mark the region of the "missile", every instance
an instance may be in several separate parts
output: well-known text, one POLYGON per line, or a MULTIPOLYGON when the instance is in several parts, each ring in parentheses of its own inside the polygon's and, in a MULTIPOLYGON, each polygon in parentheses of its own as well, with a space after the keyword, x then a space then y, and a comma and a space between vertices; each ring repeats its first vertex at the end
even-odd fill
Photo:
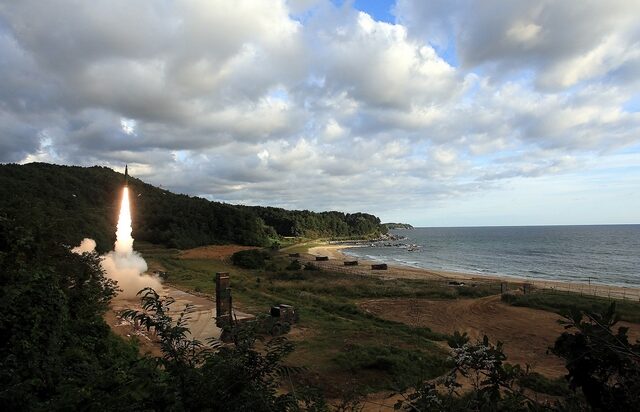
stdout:
POLYGON ((125 167, 124 182, 125 186, 128 186, 128 165, 125 165, 125 167))

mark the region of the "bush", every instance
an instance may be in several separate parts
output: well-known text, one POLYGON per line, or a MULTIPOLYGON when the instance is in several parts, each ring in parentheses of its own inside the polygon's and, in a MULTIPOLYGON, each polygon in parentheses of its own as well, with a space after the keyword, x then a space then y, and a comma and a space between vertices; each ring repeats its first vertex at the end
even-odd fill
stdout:
POLYGON ((631 344, 627 335, 628 327, 618 326, 619 316, 616 312, 616 304, 612 303, 609 308, 600 313, 574 311, 563 320, 566 331, 557 339, 551 352, 565 360, 568 373, 567 378, 571 389, 581 388, 586 401, 593 410, 637 411, 640 397, 640 341, 631 344))
POLYGON ((446 363, 443 359, 415 350, 411 350, 388 346, 373 346, 349 345, 333 359, 338 365, 355 373, 366 371, 375 371, 383 373, 384 377, 381 376, 370 384, 379 388, 385 387, 391 383, 405 387, 423 379, 431 379, 443 374, 447 369, 446 363))
POLYGON ((531 372, 520 379, 520 385, 539 393, 542 393, 554 396, 567 396, 570 391, 565 379, 561 377, 552 380, 545 377, 536 372, 531 372))
POLYGON ((292 271, 300 270, 302 267, 299 261, 297 259, 292 261, 291 262, 286 268, 286 270, 294 270, 292 271))
MULTIPOLYGON (((541 291, 533 294, 523 295, 503 294, 501 298, 503 302, 507 303, 513 306, 530 307, 549 311, 557 313, 563 316, 573 311, 577 310, 585 312, 601 312, 606 311, 612 301, 604 297, 588 296, 583 296, 573 293, 562 293, 555 291, 541 291)), ((616 301, 617 312, 621 320, 637 323, 640 322, 640 305, 638 302, 626 301, 616 301)))
POLYGON ((265 251, 257 249, 252 249, 250 250, 241 251, 234 253, 231 257, 232 263, 237 266, 244 268, 251 269, 263 269, 266 265, 266 261, 270 259, 270 254, 265 251))
POLYGON ((307 280, 307 276, 301 272, 298 271, 294 272, 288 272, 282 271, 284 272, 279 272, 273 275, 272 274, 270 278, 283 281, 292 281, 307 280))
MULTIPOLYGON (((297 393, 284 393, 280 390, 284 376, 295 370, 284 365, 283 359, 293 351, 293 344, 282 337, 262 341, 259 351, 255 346, 258 323, 246 324, 227 329, 232 345, 225 345, 215 339, 209 342, 216 350, 210 350, 201 342, 192 338, 185 316, 191 310, 188 306, 178 314, 177 321, 169 315, 169 307, 176 302, 171 298, 162 298, 151 287, 140 291, 142 311, 127 310, 122 313, 124 318, 137 323, 147 330, 153 329, 158 337, 163 355, 157 362, 158 369, 166 374, 165 385, 174 390, 176 405, 167 406, 163 403, 130 409, 135 410, 151 410, 222 411, 289 412, 305 410, 314 411, 327 411, 324 399, 312 388, 300 387, 301 391, 297 393), (301 404, 308 408, 302 409, 301 404)), ((101 411, 106 408, 94 408, 101 411)))

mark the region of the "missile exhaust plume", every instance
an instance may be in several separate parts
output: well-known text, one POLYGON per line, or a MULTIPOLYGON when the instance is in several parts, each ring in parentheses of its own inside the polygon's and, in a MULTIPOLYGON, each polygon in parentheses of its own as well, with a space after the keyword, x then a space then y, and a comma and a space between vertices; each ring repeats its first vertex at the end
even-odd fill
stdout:
MULTIPOLYGON (((132 223, 129 195, 129 189, 126 184, 123 189, 120 209, 116 233, 116 239, 114 251, 109 252, 101 257, 101 265, 107 276, 116 281, 121 291, 117 297, 124 298, 132 298, 136 296, 137 292, 146 287, 151 287, 160 292, 161 284, 158 278, 145 274, 147 270, 147 264, 140 254, 133 250, 132 223)), ((80 245, 71 251, 76 253, 93 252, 95 248, 95 241, 85 238, 80 245)))
POLYGON ((131 254, 133 251, 132 223, 129 199, 129 191, 127 186, 124 186, 123 192, 116 234, 115 252, 121 254, 131 254))

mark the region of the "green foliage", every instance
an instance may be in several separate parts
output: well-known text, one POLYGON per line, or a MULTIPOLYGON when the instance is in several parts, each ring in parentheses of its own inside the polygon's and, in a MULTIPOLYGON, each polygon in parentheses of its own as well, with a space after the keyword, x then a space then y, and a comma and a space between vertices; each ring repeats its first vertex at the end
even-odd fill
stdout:
POLYGON ((404 399, 397 402, 394 408, 415 411, 463 411, 528 411, 542 409, 546 406, 528 397, 523 390, 522 380, 529 375, 528 370, 523 370, 518 366, 513 366, 505 362, 506 356, 503 351, 502 343, 491 344, 486 336, 480 341, 471 343, 466 336, 456 333, 450 343, 452 351, 451 360, 453 368, 443 376, 434 381, 416 380, 415 390, 404 394, 404 399), (471 390, 462 391, 462 384, 457 381, 461 377, 471 385, 471 390))
MULTIPOLYGON (((530 307, 549 311, 557 313, 561 315, 565 315, 573 311, 592 312, 601 312, 606 311, 612 301, 606 298, 591 296, 584 296, 573 293, 563 293, 551 291, 537 291, 537 292, 525 295, 503 294, 501 298, 504 302, 508 303, 514 306, 530 307)), ((640 322, 640 303, 629 301, 617 301, 616 311, 622 320, 633 322, 640 322)))
POLYGON ((161 359, 140 357, 137 347, 113 335, 102 317, 115 290, 113 282, 105 278, 95 254, 75 255, 55 241, 52 233, 27 230, 16 226, 15 222, 0 217, 0 405, 7 411, 36 410, 143 410, 274 411, 327 410, 322 397, 312 390, 301 390, 298 394, 283 393, 281 389, 282 378, 295 374, 296 370, 285 366, 282 361, 294 348, 284 339, 273 339, 256 348, 253 330, 234 330, 234 345, 224 346, 214 343, 208 347, 190 337, 186 323, 191 309, 187 306, 175 320, 171 315, 171 299, 162 299, 151 288, 142 292, 143 312, 127 311, 124 316, 157 333, 163 354, 161 359))
POLYGON ((140 358, 135 347, 112 335, 102 316, 114 291, 114 284, 103 276, 97 256, 89 254, 81 256, 74 254, 54 240, 54 234, 45 230, 27 230, 6 219, 0 219, 0 403, 4 410, 82 410, 155 409, 159 404, 170 406, 174 400, 171 395, 162 392, 162 373, 150 359, 140 358))
POLYGON ((557 339, 552 351, 556 355, 565 359, 568 372, 567 376, 571 389, 580 388, 592 410, 613 410, 636 411, 640 410, 639 398, 640 400, 640 342, 630 343, 627 335, 628 327, 618 327, 617 332, 613 330, 619 319, 616 310, 616 306, 613 302, 608 309, 599 313, 574 311, 565 317, 565 326, 568 330, 557 339))
POLYGON ((520 385, 524 387, 532 390, 538 393, 546 394, 554 396, 567 396, 571 393, 565 379, 561 377, 554 379, 550 379, 543 376, 536 372, 531 372, 520 379, 520 385))
POLYGON ((345 237, 366 237, 388 232, 386 228, 380 223, 380 219, 375 216, 364 213, 355 213, 351 214, 333 211, 317 213, 306 210, 299 210, 289 211, 284 209, 271 207, 246 207, 254 212, 269 226, 273 227, 280 236, 313 238, 326 237, 336 238, 345 237))
POLYGON ((311 262, 306 262, 304 266, 304 270, 313 271, 318 271, 319 269, 320 268, 311 262))
POLYGON ((613 330, 619 319, 614 302, 607 309, 600 313, 574 311, 563 322, 567 330, 556 340, 552 352, 565 360, 568 373, 565 379, 550 380, 519 365, 513 366, 508 364, 500 342, 495 345, 490 344, 487 337, 477 343, 470 343, 464 334, 455 333, 449 340, 452 351, 451 360, 455 366, 448 374, 434 381, 423 379, 395 405, 396 409, 443 411, 464 410, 485 411, 520 411, 543 410, 574 411, 590 410, 597 411, 640 411, 640 342, 630 343, 627 334, 629 328, 621 327, 613 330), (528 396, 524 388, 540 393, 562 397, 553 404, 541 402, 528 396), (462 386, 457 380, 461 375, 472 387, 471 391, 460 393, 462 386), (576 389, 582 389, 582 397, 575 394, 576 389))
POLYGON ((387 229, 391 230, 398 229, 413 229, 415 228, 411 225, 406 223, 385 223, 383 224, 387 229))
POLYGON ((447 340, 447 344, 452 348, 460 348, 462 347, 469 342, 469 338, 467 332, 463 332, 462 334, 458 331, 454 331, 454 334, 448 337, 447 340))
POLYGON ((300 264, 299 260, 296 259, 290 262, 290 263, 286 268, 286 270, 290 270, 295 271, 302 269, 302 265, 300 264))
MULTIPOLYGON (((331 212, 287 211, 283 209, 239 206, 209 201, 202 198, 175 194, 148 184, 131 177, 129 183, 132 204, 134 239, 184 249, 209 244, 233 243, 262 246, 277 246, 277 236, 290 236, 291 231, 274 220, 263 219, 274 214, 296 225, 296 232, 330 236, 354 235, 363 236, 380 230, 379 219, 371 215, 331 212)), ((123 175, 103 167, 84 168, 37 163, 24 165, 7 164, 0 166, 0 215, 14 219, 26 226, 48 227, 58 234, 58 239, 67 244, 76 245, 86 236, 96 240, 99 252, 109 250, 115 239, 114 232, 122 190, 123 175)))
POLYGON ((248 269, 263 269, 266 265, 266 261, 270 259, 271 255, 267 252, 262 250, 254 249, 240 251, 235 253, 231 256, 231 260, 234 265, 237 266, 248 269))
POLYGON ((368 387, 392 389, 392 381, 384 377, 384 371, 366 370, 366 375, 360 375, 350 378, 351 374, 333 361, 337 350, 350 342, 363 346, 378 346, 384 344, 409 350, 416 350, 443 361, 447 354, 433 341, 444 341, 446 336, 432 331, 380 318, 359 308, 356 304, 362 296, 412 296, 429 287, 432 283, 418 280, 399 280, 391 282, 375 278, 320 271, 283 271, 284 267, 277 271, 246 270, 231 266, 225 262, 213 260, 188 260, 168 257, 160 253, 157 258, 159 263, 171 272, 172 282, 188 289, 199 287, 206 293, 215 294, 215 286, 211 279, 211 273, 232 271, 231 286, 234 292, 234 302, 251 313, 265 312, 274 304, 285 303, 294 306, 301 319, 297 325, 304 334, 304 338, 295 343, 297 348, 290 358, 292 363, 310 368, 305 376, 328 392, 331 397, 341 397, 348 384, 357 386, 361 382, 375 382, 368 387), (256 280, 259 275, 261 280, 259 285, 256 280))
POLYGON ((289 377, 296 369, 284 366, 283 359, 293 351, 293 345, 283 337, 273 338, 263 344, 264 349, 259 351, 255 348, 257 323, 235 327, 230 331, 233 345, 225 345, 213 339, 210 343, 211 349, 200 342, 189 338, 189 330, 185 325, 191 308, 186 307, 175 322, 169 314, 169 307, 175 302, 171 299, 162 298, 152 289, 148 288, 140 292, 144 312, 128 310, 123 316, 149 329, 154 329, 159 336, 163 353, 162 368, 167 371, 176 385, 184 409, 195 411, 205 410, 216 411, 292 411, 307 410, 320 411, 327 410, 324 401, 316 392, 304 390, 297 397, 292 393, 282 393, 278 390, 283 377, 289 377))
POLYGON ((351 345, 344 348, 334 359, 338 365, 354 374, 365 374, 369 371, 384 372, 383 378, 377 378, 368 383, 374 389, 380 389, 391 386, 406 387, 420 379, 429 379, 437 377, 447 370, 447 365, 442 358, 427 354, 420 351, 388 346, 373 346, 351 345))
POLYGON ((309 275, 305 273, 298 271, 284 271, 280 272, 270 275, 269 278, 271 279, 283 281, 302 281, 308 279, 309 275))
MULTIPOLYGON (((94 167, 86 168, 33 163, 25 165, 0 165, 0 213, 17 220, 22 225, 30 227, 47 227, 56 234, 59 241, 75 246, 86 236, 96 240, 100 251, 110 250, 115 239, 115 226, 119 210, 123 181, 122 175, 104 167, 94 167)), ((133 218, 133 234, 136 239, 178 248, 189 248, 207 244, 226 243, 236 243, 250 245, 267 245, 268 241, 263 222, 251 210, 186 195, 177 195, 130 177, 129 184, 133 218)))

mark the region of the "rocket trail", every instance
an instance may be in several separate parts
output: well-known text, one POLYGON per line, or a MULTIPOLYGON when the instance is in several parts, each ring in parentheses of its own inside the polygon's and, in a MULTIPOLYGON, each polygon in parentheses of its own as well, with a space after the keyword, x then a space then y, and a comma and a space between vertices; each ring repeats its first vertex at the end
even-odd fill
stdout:
POLYGON ((127 185, 123 189, 119 218, 117 225, 115 249, 115 252, 122 255, 130 255, 133 251, 132 224, 129 197, 129 189, 127 185))
MULTIPOLYGON (((108 277, 116 281, 121 291, 117 298, 135 298, 137 292, 146 287, 152 287, 157 291, 161 291, 162 285, 158 278, 145 274, 148 268, 146 263, 142 256, 133 250, 132 223, 131 209, 128 184, 128 168, 125 167, 125 178, 116 232, 116 239, 114 251, 109 252, 101 257, 101 266, 108 277)), ((89 252, 95 250, 95 241, 88 239, 84 239, 81 245, 72 250, 76 253, 89 252)))

